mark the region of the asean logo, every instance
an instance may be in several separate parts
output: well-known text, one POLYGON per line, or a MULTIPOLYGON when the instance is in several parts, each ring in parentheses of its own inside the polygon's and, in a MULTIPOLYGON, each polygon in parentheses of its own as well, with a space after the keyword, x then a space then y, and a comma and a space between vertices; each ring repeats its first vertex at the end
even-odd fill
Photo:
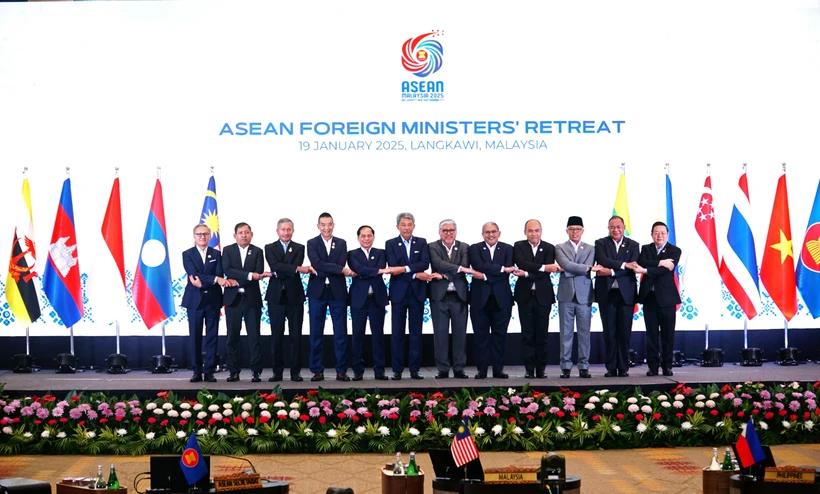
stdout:
POLYGON ((182 461, 185 466, 189 468, 193 468, 197 466, 199 462, 200 456, 198 452, 193 448, 188 448, 183 452, 182 457, 182 461))
POLYGON ((806 268, 814 272, 820 272, 820 223, 814 223, 807 229, 806 236, 806 240, 801 251, 801 260, 806 268))
POLYGON ((402 64, 405 69, 418 77, 426 77, 438 71, 442 66, 443 48, 440 42, 430 38, 443 35, 443 31, 432 31, 407 40, 404 43, 402 49, 402 64))

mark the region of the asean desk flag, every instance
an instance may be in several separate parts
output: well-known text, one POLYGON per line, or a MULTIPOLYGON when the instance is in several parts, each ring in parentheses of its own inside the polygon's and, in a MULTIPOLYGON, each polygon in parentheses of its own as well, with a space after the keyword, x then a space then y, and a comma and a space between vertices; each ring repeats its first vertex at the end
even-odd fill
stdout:
POLYGON ((35 269, 36 258, 30 190, 28 179, 24 177, 22 189, 23 207, 17 208, 15 218, 15 227, 5 288, 5 293, 7 302, 18 323, 26 329, 41 316, 39 302, 34 280, 38 275, 35 269))
POLYGON ((750 417, 741 434, 736 444, 736 449, 738 461, 743 468, 747 468, 765 459, 765 454, 755 430, 752 418, 750 417))
POLYGON ((134 303, 148 329, 153 327, 175 314, 173 298, 171 271, 170 266, 161 182, 157 178, 142 245, 132 287, 134 303))
POLYGON ((804 241, 798 261, 796 275, 796 282, 805 303, 814 319, 820 317, 820 182, 818 187, 806 230, 804 241))
POLYGON ((479 457, 479 453, 469 429, 466 419, 465 418, 459 426, 456 434, 451 445, 451 450, 455 463, 459 467, 479 457))
POLYGON ((209 242, 209 247, 220 250, 220 240, 218 214, 218 207, 214 176, 211 175, 205 195, 202 211, 199 223, 208 226, 212 233, 209 242))
POLYGON ((622 171, 619 181, 615 202, 613 209, 613 216, 617 215, 623 218, 625 226, 625 230, 624 235, 629 236, 631 233, 631 227, 628 204, 626 186, 625 171, 622 171))
POLYGON ((206 475, 209 473, 207 466, 202 456, 202 453, 197 441, 195 433, 192 431, 190 435, 185 448, 180 459, 180 465, 183 473, 189 485, 194 485, 206 475))
POLYGON ((760 278, 772 299, 788 322, 797 312, 796 282, 793 249, 785 171, 779 178, 761 265, 760 278))
POLYGON ((51 242, 48 249, 48 258, 43 275, 44 293, 66 327, 71 327, 82 319, 84 311, 78 254, 70 182, 68 177, 64 182, 56 217, 51 242))

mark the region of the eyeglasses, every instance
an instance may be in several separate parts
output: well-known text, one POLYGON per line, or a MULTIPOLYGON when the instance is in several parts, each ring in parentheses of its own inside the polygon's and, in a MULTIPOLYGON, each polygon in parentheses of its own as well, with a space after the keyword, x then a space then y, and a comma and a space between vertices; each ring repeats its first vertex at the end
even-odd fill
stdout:
POLYGON ((567 231, 572 232, 579 232, 584 230, 584 228, 580 227, 575 227, 571 228, 567 228, 567 231))
POLYGON ((499 230, 486 230, 482 233, 485 234, 493 235, 499 233, 499 230))
POLYGON ((442 233, 448 234, 450 233, 454 233, 457 231, 454 229, 442 229, 441 232, 442 233))
POLYGON ((198 237, 207 237, 211 236, 211 233, 207 232, 197 232, 193 234, 198 237))

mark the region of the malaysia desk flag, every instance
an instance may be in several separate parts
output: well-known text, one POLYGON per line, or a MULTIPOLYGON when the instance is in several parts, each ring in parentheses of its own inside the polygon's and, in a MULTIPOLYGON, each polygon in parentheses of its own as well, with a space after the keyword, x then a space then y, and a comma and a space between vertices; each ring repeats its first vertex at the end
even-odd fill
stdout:
POLYGON ((194 485, 206 475, 209 473, 208 468, 204 460, 194 430, 190 435, 185 448, 180 459, 180 465, 183 473, 189 485, 194 485))
POLYGON ((820 317, 820 182, 818 185, 814 202, 808 222, 802 248, 798 259, 796 275, 796 282, 805 303, 814 319, 820 317))
POLYGON ((466 419, 465 418, 459 426, 456 434, 451 445, 451 451, 455 462, 458 467, 462 466, 479 457, 479 453, 473 438, 470 432, 466 419))
POLYGON ((164 211, 161 182, 157 178, 142 245, 132 287, 132 291, 134 303, 148 330, 175 314, 170 263, 168 252, 167 234, 164 211))
POLYGON ((48 258, 43 275, 44 292, 65 326, 69 328, 82 319, 84 312, 82 296, 82 287, 78 262, 77 242, 74 219, 70 181, 68 177, 64 182, 56 216, 52 237, 48 249, 48 258))
POLYGON ((742 468, 747 468, 765 459, 765 454, 755 430, 751 416, 745 427, 735 446, 738 460, 742 468))

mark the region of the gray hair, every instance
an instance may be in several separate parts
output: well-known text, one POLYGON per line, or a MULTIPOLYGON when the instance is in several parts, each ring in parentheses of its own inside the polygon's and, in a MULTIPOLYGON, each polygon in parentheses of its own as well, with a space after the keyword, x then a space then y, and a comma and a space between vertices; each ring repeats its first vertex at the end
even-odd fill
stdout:
POLYGON ((286 223, 291 223, 292 227, 293 225, 293 221, 290 219, 286 217, 282 217, 284 218, 279 219, 277 223, 277 230, 281 224, 286 223))
POLYGON ((444 226, 448 224, 452 224, 455 230, 456 228, 457 230, 457 226, 454 220, 450 219, 443 219, 439 224, 439 230, 441 230, 444 226))
POLYGON ((396 224, 398 225, 402 219, 408 219, 415 224, 415 220, 414 215, 408 212, 402 212, 397 215, 396 220, 396 224))
POLYGON ((486 226, 491 225, 493 225, 496 229, 500 231, 500 228, 499 228, 497 223, 492 221, 489 221, 482 225, 482 233, 486 227, 486 226))

